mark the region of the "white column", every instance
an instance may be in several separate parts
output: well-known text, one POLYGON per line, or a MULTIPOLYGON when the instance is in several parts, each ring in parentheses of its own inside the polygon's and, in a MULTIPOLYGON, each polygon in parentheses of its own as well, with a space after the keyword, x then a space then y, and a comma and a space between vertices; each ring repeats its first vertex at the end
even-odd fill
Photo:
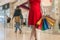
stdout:
MULTIPOLYGON (((14 12, 14 4, 10 3, 10 16, 12 19, 14 12)), ((15 20, 11 19, 11 26, 13 29, 14 25, 14 21, 15 20)))
POLYGON ((53 32, 56 33, 58 33, 59 28, 58 24, 59 20, 58 22, 59 18, 59 14, 58 16, 59 12, 58 8, 59 10, 58 5, 58 0, 54 0, 54 2, 55 14, 54 12, 55 17, 54 17, 56 20, 56 24, 55 24, 53 32))

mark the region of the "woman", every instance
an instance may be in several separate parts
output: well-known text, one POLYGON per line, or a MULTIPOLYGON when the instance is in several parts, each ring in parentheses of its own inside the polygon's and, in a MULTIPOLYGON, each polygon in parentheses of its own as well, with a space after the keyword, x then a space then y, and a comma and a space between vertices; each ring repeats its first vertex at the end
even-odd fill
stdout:
POLYGON ((22 15, 21 10, 19 7, 20 6, 17 6, 14 13, 13 17, 15 17, 15 32, 17 32, 18 28, 21 34, 22 31, 20 25, 20 19, 22 19, 24 18, 20 15, 22 15))
POLYGON ((36 23, 42 16, 41 12, 41 8, 40 3, 41 5, 41 0, 29 0, 29 8, 30 6, 29 12, 28 23, 29 27, 31 25, 32 26, 32 30, 30 40, 34 34, 35 37, 35 40, 37 40, 36 35, 36 23))

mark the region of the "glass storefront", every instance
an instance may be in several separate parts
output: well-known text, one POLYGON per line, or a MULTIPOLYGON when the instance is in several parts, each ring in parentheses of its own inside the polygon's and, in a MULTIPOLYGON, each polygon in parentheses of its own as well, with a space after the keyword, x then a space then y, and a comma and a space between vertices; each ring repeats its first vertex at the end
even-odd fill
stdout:
POLYGON ((0 7, 0 22, 2 23, 6 22, 7 19, 5 18, 10 15, 10 9, 3 10, 1 5, 0 7))
POLYGON ((4 20, 4 9, 3 11, 2 6, 0 6, 0 22, 2 22, 3 24, 4 20))

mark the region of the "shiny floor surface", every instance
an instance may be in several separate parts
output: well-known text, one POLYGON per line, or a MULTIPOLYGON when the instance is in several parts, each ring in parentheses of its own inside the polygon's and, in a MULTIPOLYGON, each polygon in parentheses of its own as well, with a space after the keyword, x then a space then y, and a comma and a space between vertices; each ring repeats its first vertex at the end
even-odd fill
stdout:
MULTIPOLYGON (((24 26, 22 28, 22 33, 20 35, 19 30, 16 34, 14 31, 15 28, 10 26, 5 25, 0 23, 0 40, 30 40, 31 29, 31 28, 24 26)), ((60 40, 60 34, 53 34, 42 31, 42 32, 39 30, 37 30, 37 39, 40 40, 60 40)), ((32 39, 31 37, 31 40, 34 40, 34 36, 32 39)), ((49 30, 48 32, 50 32, 49 30)))
MULTIPOLYGON (((10 27, 6 26, 8 25, 4 26, 4 25, 0 23, 0 40, 29 40, 30 38, 31 29, 29 28, 28 30, 28 27, 23 27, 22 29, 22 33, 20 34, 18 29, 18 31, 16 34, 14 31, 15 28, 13 27, 8 26, 10 27)), ((34 40, 34 38, 31 39, 34 40)))

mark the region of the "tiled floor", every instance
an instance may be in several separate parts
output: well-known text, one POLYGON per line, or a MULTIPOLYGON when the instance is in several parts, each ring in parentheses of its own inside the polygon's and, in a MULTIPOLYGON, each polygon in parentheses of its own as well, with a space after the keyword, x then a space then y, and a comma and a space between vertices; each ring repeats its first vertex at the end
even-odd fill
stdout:
MULTIPOLYGON (((22 30, 22 34, 18 33, 20 32, 16 33, 18 34, 14 33, 14 27, 6 27, 8 26, 4 27, 4 25, 0 23, 0 40, 29 40, 30 38, 31 29, 27 27, 24 27, 23 25, 22 30)), ((59 35, 57 34, 53 34, 49 33, 51 34, 44 32, 39 31, 37 32, 38 34, 37 33, 38 37, 37 35, 38 40, 60 40, 60 33, 59 35)), ((34 40, 34 37, 31 39, 34 40)))

